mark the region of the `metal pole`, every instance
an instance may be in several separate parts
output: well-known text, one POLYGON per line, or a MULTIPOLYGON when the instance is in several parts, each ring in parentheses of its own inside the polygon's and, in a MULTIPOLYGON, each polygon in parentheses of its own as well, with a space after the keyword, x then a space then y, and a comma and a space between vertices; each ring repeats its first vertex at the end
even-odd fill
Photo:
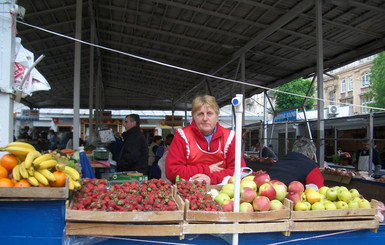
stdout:
MULTIPOLYGON (((80 131, 80 118, 79 114, 80 106, 80 91, 81 59, 81 42, 75 42, 74 68, 74 96, 73 101, 74 111, 73 128, 73 149, 78 149, 79 145, 80 131)), ((77 0, 76 5, 76 23, 75 38, 81 40, 82 20, 82 6, 83 0, 77 0)))
POLYGON ((322 0, 315 0, 316 14, 316 29, 317 35, 316 33, 317 41, 317 81, 318 99, 319 97, 318 104, 318 118, 317 122, 318 130, 318 134, 317 141, 318 139, 317 149, 320 168, 324 168, 324 100, 323 102, 324 97, 323 74, 323 41, 322 18, 322 0))
POLYGON ((286 120, 285 123, 285 156, 288 152, 288 120, 286 120))
POLYGON ((369 119, 369 137, 370 141, 369 160, 369 176, 372 176, 374 170, 372 169, 373 155, 373 149, 374 145, 373 136, 373 114, 372 110, 370 110, 369 119))
MULTIPOLYGON (((90 45, 90 57, 89 86, 89 138, 88 143, 90 144, 94 142, 93 125, 93 117, 94 97, 94 46, 90 45)), ((94 15, 92 6, 92 2, 93 1, 89 0, 89 7, 90 7, 89 11, 91 18, 90 25, 91 23, 91 31, 90 42, 93 43, 95 42, 95 26, 94 15)))

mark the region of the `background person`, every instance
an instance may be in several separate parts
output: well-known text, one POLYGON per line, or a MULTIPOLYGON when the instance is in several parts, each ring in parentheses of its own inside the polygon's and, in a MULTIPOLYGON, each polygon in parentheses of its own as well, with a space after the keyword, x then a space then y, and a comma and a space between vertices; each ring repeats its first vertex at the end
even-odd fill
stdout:
POLYGON ((162 137, 158 135, 154 136, 153 142, 150 144, 149 149, 148 166, 148 170, 150 174, 150 179, 151 177, 151 167, 152 165, 155 161, 155 157, 156 153, 162 142, 162 137))
POLYGON ((145 137, 140 130, 140 119, 139 115, 135 114, 131 114, 125 117, 124 126, 126 130, 122 135, 123 139, 123 143, 122 147, 120 151, 119 158, 117 165, 117 172, 128 171, 137 171, 146 175, 148 174, 147 165, 148 167, 148 145, 145 137))
MULTIPOLYGON (((225 176, 231 176, 234 174, 235 152, 235 132, 224 128, 218 124, 219 107, 214 97, 207 95, 195 97, 192 103, 192 114, 193 120, 191 124, 175 132, 175 136, 169 150, 166 158, 165 169, 166 177, 174 183, 177 176, 187 180, 205 180, 207 184, 215 185, 221 183, 225 176)), ((241 156, 241 168, 246 166, 244 159, 241 156)))
POLYGON ((293 181, 297 181, 301 182, 305 186, 311 184, 318 186, 318 189, 324 185, 324 179, 321 173, 318 165, 313 161, 316 150, 315 146, 311 140, 303 137, 301 137, 294 142, 292 152, 287 153, 284 157, 281 158, 268 169, 267 174, 269 174, 271 179, 275 179, 280 181, 287 185, 293 181))
MULTIPOLYGON (((356 165, 356 169, 359 171, 369 171, 369 164, 370 144, 370 140, 366 139, 365 138, 362 142, 362 148, 357 151, 356 154, 356 160, 355 158, 356 165)), ((382 163, 381 161, 380 154, 376 148, 372 147, 372 165, 371 169, 376 172, 380 171, 382 163)))

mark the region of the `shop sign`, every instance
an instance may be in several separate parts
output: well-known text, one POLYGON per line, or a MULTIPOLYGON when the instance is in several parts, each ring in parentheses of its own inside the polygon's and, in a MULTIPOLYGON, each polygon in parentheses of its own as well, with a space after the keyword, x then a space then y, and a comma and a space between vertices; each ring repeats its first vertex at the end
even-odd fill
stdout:
POLYGON ((112 117, 112 112, 110 111, 95 111, 95 116, 97 113, 102 120, 105 119, 111 119, 112 117))
POLYGON ((274 118, 274 122, 280 122, 296 120, 298 117, 298 109, 292 109, 294 110, 290 110, 277 113, 276 117, 274 118))
POLYGON ((170 116, 166 116, 165 119, 165 123, 167 126, 174 127, 179 126, 183 126, 183 117, 181 116, 173 116, 175 117, 170 116))
POLYGON ((34 121, 38 121, 39 119, 39 110, 22 110, 20 115, 19 113, 19 116, 17 112, 16 119, 17 120, 21 120, 34 121))

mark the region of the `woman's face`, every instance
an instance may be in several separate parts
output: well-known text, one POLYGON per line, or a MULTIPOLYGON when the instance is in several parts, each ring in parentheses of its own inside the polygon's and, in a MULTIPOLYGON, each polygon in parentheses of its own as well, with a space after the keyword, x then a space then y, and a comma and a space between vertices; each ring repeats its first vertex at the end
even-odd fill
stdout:
POLYGON ((204 136, 210 136, 213 131, 215 127, 218 120, 218 116, 215 112, 214 109, 207 105, 203 105, 193 116, 195 122, 197 126, 197 127, 204 136))

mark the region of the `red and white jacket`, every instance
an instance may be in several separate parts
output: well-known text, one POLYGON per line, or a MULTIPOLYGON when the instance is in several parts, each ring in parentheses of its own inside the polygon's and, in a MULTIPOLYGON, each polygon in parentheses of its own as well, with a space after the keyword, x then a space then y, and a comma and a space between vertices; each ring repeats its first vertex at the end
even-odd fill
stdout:
MULTIPOLYGON (((224 128, 217 123, 217 129, 211 139, 209 144, 196 125, 194 121, 190 125, 176 131, 166 159, 165 167, 166 177, 174 183, 177 175, 181 178, 188 180, 193 176, 197 174, 205 174, 209 176, 211 180, 211 184, 214 185, 221 183, 224 177, 234 175, 235 153, 235 132, 224 128), (223 160, 223 164, 219 166, 225 169, 220 172, 216 172, 210 173, 209 165, 216 163, 223 160)), ((241 167, 245 167, 246 165, 242 156, 241 161, 241 167)))

